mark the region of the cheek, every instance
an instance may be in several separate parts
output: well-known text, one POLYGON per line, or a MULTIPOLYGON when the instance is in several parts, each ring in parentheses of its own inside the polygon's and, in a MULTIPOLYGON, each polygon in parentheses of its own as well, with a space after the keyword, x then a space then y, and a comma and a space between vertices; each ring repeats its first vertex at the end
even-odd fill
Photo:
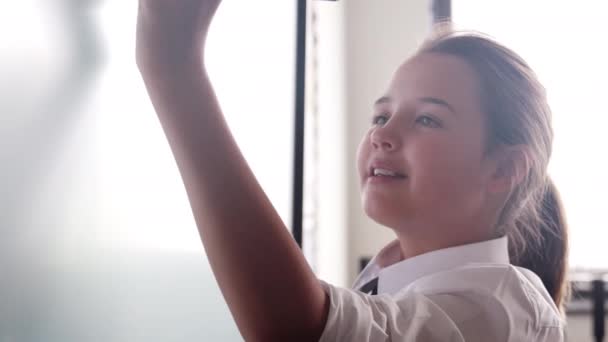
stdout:
POLYGON ((356 155, 357 159, 356 161, 358 174, 361 179, 366 175, 367 171, 367 164, 369 160, 369 156, 371 148, 370 145, 369 135, 366 134, 359 144, 356 155))
POLYGON ((428 141, 411 149, 412 171, 412 191, 417 192, 420 197, 435 201, 441 198, 465 196, 470 191, 474 190, 478 182, 480 167, 476 149, 467 148, 467 144, 459 144, 447 140, 428 141))

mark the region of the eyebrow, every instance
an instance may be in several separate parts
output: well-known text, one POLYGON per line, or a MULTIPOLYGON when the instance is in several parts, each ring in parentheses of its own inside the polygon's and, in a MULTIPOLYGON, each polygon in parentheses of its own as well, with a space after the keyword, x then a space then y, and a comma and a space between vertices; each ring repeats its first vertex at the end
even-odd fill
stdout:
POLYGON ((377 106, 381 104, 390 102, 392 101, 390 97, 386 96, 382 96, 374 102, 374 106, 377 106))
MULTIPOLYGON (((447 102, 441 99, 432 97, 422 97, 417 99, 418 101, 428 103, 439 105, 444 107, 451 111, 451 112, 455 114, 456 112, 452 106, 447 102)), ((392 98, 388 96, 383 96, 374 102, 374 107, 384 103, 387 103, 392 102, 392 98)))

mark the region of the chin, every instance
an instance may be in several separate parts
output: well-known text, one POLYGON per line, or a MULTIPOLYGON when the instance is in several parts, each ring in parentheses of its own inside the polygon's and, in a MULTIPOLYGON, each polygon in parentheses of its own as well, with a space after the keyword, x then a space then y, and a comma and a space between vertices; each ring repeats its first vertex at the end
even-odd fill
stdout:
POLYGON ((390 228, 398 226, 398 222, 403 221, 404 218, 400 216, 402 216, 404 212, 403 208, 400 210, 395 210, 398 208, 392 208, 389 206, 384 205, 379 201, 370 201, 364 199, 362 204, 364 212, 367 216, 375 222, 379 224, 390 228), (396 213, 401 212, 398 214, 396 213))

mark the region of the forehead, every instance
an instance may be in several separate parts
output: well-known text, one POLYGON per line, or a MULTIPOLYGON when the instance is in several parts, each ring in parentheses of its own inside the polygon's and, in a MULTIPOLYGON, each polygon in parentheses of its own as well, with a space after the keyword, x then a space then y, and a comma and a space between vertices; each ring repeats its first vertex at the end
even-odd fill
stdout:
POLYGON ((434 97, 446 101, 458 112, 480 111, 481 104, 480 99, 480 87, 478 78, 474 69, 465 61, 458 57, 444 54, 432 53, 423 53, 405 61, 396 71, 391 81, 388 92, 397 104, 404 104, 411 100, 423 97, 434 97))

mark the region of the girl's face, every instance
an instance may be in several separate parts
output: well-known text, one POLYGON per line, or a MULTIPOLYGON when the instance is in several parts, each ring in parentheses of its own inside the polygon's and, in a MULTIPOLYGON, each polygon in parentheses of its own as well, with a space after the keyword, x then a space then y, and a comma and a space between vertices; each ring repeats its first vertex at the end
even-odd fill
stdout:
POLYGON ((378 223, 400 231, 428 227, 466 227, 479 221, 485 199, 485 182, 488 178, 488 166, 484 156, 486 136, 485 117, 481 109, 478 80, 474 71, 465 61, 453 56, 431 53, 423 53, 405 62, 395 73, 387 91, 375 104, 369 119, 370 126, 359 147, 357 164, 360 177, 362 204, 367 215, 378 223), (374 176, 374 168, 395 172, 398 176, 374 176))

